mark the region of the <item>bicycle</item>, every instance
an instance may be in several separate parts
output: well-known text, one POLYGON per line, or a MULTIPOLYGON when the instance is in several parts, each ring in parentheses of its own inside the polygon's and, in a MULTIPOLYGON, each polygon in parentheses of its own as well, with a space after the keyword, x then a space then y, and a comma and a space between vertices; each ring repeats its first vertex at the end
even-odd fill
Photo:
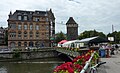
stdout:
POLYGON ((100 62, 96 64, 90 68, 90 73, 98 73, 98 72, 97 68, 101 65, 107 63, 105 62, 100 62))

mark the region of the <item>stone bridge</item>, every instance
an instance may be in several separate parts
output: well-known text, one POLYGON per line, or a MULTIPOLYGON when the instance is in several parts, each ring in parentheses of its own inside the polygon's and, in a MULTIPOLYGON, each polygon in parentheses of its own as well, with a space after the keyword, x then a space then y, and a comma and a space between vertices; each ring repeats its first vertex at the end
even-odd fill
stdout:
POLYGON ((74 50, 69 50, 67 47, 67 49, 62 47, 58 48, 60 47, 49 48, 51 47, 47 48, 43 48, 37 49, 26 50, 16 51, 6 52, 0 53, 0 58, 14 58, 16 54, 17 55, 19 55, 15 58, 24 59, 28 59, 43 58, 53 57, 57 57, 61 54, 64 54, 68 56, 71 60, 75 57, 79 55, 85 54, 89 49, 80 49, 76 51, 74 50))

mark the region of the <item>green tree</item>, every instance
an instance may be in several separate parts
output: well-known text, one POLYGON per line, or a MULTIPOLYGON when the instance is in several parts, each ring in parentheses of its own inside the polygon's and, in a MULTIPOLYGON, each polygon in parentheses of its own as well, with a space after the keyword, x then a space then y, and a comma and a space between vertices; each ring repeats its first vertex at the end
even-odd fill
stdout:
POLYGON ((102 32, 98 32, 95 30, 91 30, 89 31, 85 31, 78 36, 80 37, 78 37, 80 40, 86 38, 94 37, 95 36, 106 37, 106 35, 102 32))
POLYGON ((66 36, 62 31, 56 34, 56 38, 55 39, 56 43, 60 42, 62 40, 66 39, 66 36))
POLYGON ((119 32, 115 31, 113 32, 108 34, 107 37, 114 37, 114 42, 112 43, 120 43, 120 30, 119 32))

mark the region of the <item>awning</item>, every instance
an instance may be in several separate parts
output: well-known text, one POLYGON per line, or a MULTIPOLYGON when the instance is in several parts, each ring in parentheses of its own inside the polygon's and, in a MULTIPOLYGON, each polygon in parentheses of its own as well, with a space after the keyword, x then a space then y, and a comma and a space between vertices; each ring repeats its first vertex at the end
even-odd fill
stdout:
POLYGON ((59 44, 63 44, 63 43, 67 42, 67 40, 63 40, 57 43, 59 44))
POLYGON ((108 42, 110 41, 106 38, 101 37, 97 36, 95 37, 93 37, 80 40, 80 42, 84 42, 91 43, 101 43, 108 42))

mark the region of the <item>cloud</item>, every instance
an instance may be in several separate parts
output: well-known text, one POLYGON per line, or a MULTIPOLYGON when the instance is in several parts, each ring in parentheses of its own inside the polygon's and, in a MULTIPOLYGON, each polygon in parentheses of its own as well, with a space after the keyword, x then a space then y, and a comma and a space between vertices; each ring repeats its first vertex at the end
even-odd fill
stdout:
MULTIPOLYGON (((68 18, 72 16, 79 25, 79 33, 80 33, 86 30, 90 30, 95 29, 102 32, 107 33, 111 32, 111 25, 113 24, 115 26, 115 30, 120 31, 118 27, 120 27, 119 25, 120 23, 119 18, 120 20, 120 0, 115 0, 117 1, 111 0, 18 0, 20 1, 12 0, 3 0, 0 4, 1 5, 0 12, 0 22, 3 22, 6 26, 7 24, 6 20, 8 19, 8 15, 10 10, 14 12, 16 10, 32 10, 32 11, 36 10, 40 10, 44 11, 49 9, 52 8, 53 12, 54 13, 56 18, 56 22, 62 22, 65 24, 67 22, 68 18)), ((62 31, 66 33, 66 26, 61 24, 58 24, 56 23, 56 32, 62 31)))

